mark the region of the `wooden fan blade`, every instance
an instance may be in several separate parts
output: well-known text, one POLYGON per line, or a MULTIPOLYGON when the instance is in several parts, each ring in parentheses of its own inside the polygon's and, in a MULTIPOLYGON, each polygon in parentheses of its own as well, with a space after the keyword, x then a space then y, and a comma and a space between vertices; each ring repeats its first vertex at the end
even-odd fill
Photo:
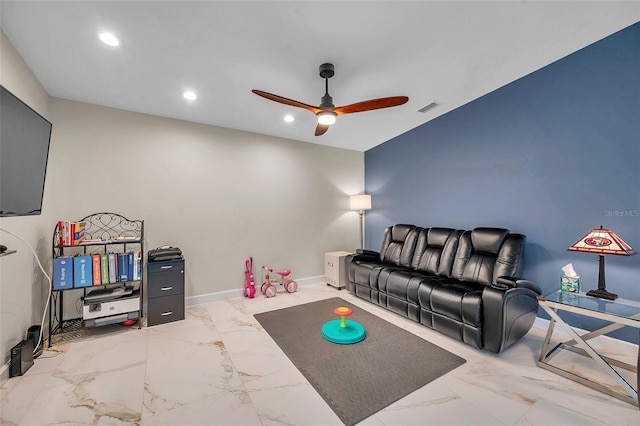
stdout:
POLYGON ((328 130, 329 126, 329 125, 322 124, 318 124, 315 131, 315 136, 320 136, 324 134, 328 130))
POLYGON ((405 96, 397 96, 393 97, 390 97, 374 99, 334 108, 333 111, 338 115, 367 111, 384 108, 398 106, 407 102, 409 98, 405 96))
POLYGON ((320 108, 300 102, 259 90, 253 89, 252 92, 257 95, 273 101, 287 105, 301 108, 306 109, 316 114, 322 111, 320 108))

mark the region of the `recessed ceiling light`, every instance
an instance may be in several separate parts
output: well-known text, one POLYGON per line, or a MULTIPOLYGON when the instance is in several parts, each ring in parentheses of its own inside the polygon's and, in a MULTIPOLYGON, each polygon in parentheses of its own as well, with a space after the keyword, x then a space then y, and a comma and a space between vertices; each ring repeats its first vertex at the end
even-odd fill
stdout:
POLYGON ((295 120, 294 116, 290 115, 286 115, 284 118, 284 121, 289 123, 294 121, 295 120))
POLYGON ((190 90, 183 92, 183 97, 188 100, 192 101, 197 99, 197 95, 192 91, 188 91, 190 90))
POLYGON ((107 32, 103 32, 99 34, 99 39, 104 43, 110 46, 114 47, 119 45, 120 41, 111 33, 107 32))

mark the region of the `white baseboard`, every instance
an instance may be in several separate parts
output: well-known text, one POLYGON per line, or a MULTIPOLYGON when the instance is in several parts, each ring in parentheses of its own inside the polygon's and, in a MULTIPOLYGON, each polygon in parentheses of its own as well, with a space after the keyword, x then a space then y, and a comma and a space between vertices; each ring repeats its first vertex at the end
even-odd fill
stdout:
MULTIPOLYGON (((242 297, 244 294, 244 289, 236 289, 194 296, 185 297, 185 306, 195 305, 238 297, 242 297)), ((300 286, 319 283, 320 282, 324 282, 324 276, 314 276, 295 280, 298 284, 300 286)), ((260 284, 256 283, 258 293, 260 284)))
POLYGON ((7 363, 1 366, 0 367, 0 386, 4 385, 4 384, 9 378, 9 362, 7 362, 7 363))

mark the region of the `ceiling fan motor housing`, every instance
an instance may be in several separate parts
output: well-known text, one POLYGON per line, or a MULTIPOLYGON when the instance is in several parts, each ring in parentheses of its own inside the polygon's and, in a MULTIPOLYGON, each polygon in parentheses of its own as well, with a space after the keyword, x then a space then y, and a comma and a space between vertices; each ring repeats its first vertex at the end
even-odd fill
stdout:
POLYGON ((332 97, 327 93, 321 98, 321 102, 320 107, 323 108, 327 107, 329 108, 333 108, 334 106, 333 102, 332 101, 332 97))
POLYGON ((333 64, 329 63, 325 63, 319 66, 319 74, 321 78, 329 78, 333 77, 335 73, 334 66, 333 64))
POLYGON ((321 99, 320 108, 333 108, 334 106, 332 98, 328 92, 328 79, 332 77, 335 73, 334 69, 334 65, 330 63, 325 63, 319 66, 319 76, 325 79, 325 95, 321 99))

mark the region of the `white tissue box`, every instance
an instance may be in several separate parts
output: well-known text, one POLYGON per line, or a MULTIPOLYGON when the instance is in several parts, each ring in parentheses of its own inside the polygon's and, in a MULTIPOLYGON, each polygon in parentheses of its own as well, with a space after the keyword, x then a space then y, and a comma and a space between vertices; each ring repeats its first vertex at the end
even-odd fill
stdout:
POLYGON ((562 275, 561 282, 561 291, 576 293, 580 292, 581 285, 581 281, 579 276, 574 277, 570 277, 566 275, 562 275))

